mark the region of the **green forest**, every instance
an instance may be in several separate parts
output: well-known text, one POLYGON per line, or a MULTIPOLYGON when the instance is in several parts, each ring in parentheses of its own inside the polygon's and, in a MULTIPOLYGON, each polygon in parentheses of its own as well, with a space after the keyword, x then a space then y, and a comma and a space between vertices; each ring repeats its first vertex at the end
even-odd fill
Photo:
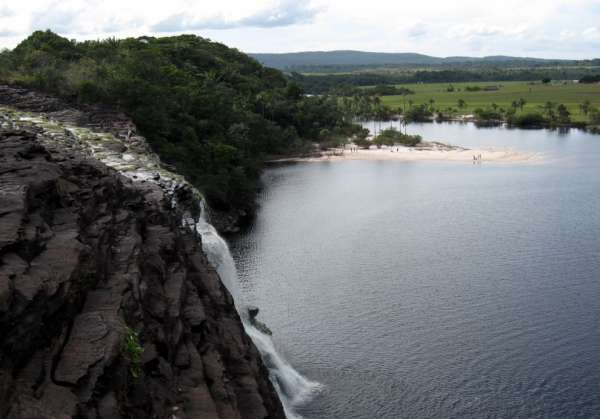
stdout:
POLYGON ((76 104, 99 104, 123 111, 131 117, 141 132, 164 161, 173 165, 203 192, 213 207, 222 210, 239 209, 252 212, 262 163, 267 156, 303 152, 310 149, 312 140, 318 139, 321 134, 347 136, 356 128, 344 117, 335 98, 305 96, 299 85, 286 79, 280 71, 262 66, 254 59, 236 50, 194 35, 157 38, 149 37, 78 42, 61 37, 50 31, 37 31, 13 49, 0 52, 0 82, 27 87, 55 95, 76 104))
POLYGON ((587 67, 525 68, 482 68, 439 70, 434 69, 381 72, 374 71, 364 72, 321 74, 290 72, 290 79, 302 86, 305 91, 313 94, 344 93, 357 87, 364 86, 408 84, 452 83, 471 82, 486 82, 537 81, 545 79, 558 80, 593 80, 600 71, 600 67, 596 66, 587 67))

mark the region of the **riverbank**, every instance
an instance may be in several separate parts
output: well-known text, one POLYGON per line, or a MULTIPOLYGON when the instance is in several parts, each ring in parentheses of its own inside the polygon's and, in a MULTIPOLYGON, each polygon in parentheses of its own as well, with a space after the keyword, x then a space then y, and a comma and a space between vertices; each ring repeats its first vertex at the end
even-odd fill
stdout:
POLYGON ((487 162, 504 163, 529 162, 540 161, 543 157, 538 153, 528 153, 506 148, 469 148, 436 142, 428 142, 416 147, 410 147, 400 146, 376 148, 372 146, 370 149, 361 149, 351 146, 345 149, 329 150, 315 156, 287 158, 272 160, 268 163, 273 164, 291 162, 343 161, 348 160, 387 160, 410 161, 451 161, 478 164, 487 162))

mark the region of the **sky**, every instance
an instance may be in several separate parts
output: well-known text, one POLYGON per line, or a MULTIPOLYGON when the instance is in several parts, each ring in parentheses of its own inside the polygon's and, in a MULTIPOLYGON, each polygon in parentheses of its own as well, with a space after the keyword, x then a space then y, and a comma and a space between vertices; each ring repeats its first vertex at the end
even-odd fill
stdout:
POLYGON ((148 35, 161 36, 190 33, 221 42, 245 52, 286 52, 346 49, 385 52, 414 52, 444 57, 462 55, 474 56, 501 55, 580 59, 600 57, 600 0, 504 0, 500 1, 472 0, 342 0, 116 0, 0 0, 0 48, 12 48, 36 29, 50 29, 66 37, 79 40, 148 35))

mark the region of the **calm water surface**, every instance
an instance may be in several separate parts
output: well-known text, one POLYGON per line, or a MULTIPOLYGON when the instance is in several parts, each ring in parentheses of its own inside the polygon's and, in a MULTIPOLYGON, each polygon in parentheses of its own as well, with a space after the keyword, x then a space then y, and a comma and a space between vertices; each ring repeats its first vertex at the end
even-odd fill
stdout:
POLYGON ((308 418, 600 418, 600 137, 573 130, 569 132, 511 130, 503 128, 479 129, 470 124, 426 124, 409 126, 409 132, 422 134, 425 138, 469 146, 509 147, 544 154, 542 164, 470 164, 451 162, 354 161, 307 163, 271 169, 264 174, 265 188, 260 198, 262 206, 253 229, 231 242, 246 300, 261 307, 260 317, 273 330, 275 343, 298 370, 325 385, 323 392, 299 412, 308 418))

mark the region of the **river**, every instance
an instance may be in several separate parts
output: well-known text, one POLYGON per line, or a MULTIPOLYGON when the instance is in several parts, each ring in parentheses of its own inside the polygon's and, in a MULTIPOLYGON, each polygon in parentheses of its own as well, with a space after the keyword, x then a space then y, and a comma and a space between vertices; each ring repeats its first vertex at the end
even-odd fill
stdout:
POLYGON ((503 418, 600 417, 600 155, 600 136, 579 131, 515 130, 502 127, 480 129, 469 123, 409 124, 408 132, 425 138, 470 147, 508 147, 541 155, 541 162, 500 164, 489 163, 370 161, 308 162, 266 170, 258 217, 250 230, 230 240, 244 302, 261 307, 259 317, 273 332, 273 342, 289 362, 306 377, 323 384, 320 394, 297 411, 307 418, 365 418, 498 417, 503 418))

